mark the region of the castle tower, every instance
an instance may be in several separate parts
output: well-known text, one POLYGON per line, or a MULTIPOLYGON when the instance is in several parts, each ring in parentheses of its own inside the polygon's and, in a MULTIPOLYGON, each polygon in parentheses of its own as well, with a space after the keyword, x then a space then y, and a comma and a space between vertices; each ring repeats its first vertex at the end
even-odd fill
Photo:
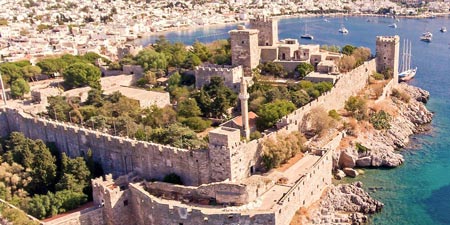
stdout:
POLYGON ((381 73, 388 69, 392 70, 393 74, 393 77, 395 84, 398 84, 399 57, 400 38, 397 34, 396 36, 377 36, 376 43, 376 68, 378 73, 381 73))
POLYGON ((259 31, 258 44, 260 46, 272 46, 278 43, 278 21, 275 19, 265 16, 257 16, 256 18, 252 19, 250 19, 250 26, 252 29, 256 29, 259 31))
POLYGON ((242 132, 247 140, 249 140, 250 136, 249 118, 248 111, 248 103, 249 95, 247 91, 247 81, 242 76, 241 81, 239 98, 241 102, 241 107, 242 127, 242 132))
POLYGON ((237 66, 241 65, 244 69, 244 74, 248 76, 251 74, 251 69, 255 68, 259 65, 260 59, 260 50, 258 46, 258 35, 259 31, 254 29, 247 29, 243 26, 238 26, 238 30, 232 30, 229 32, 231 41, 232 66, 237 66))

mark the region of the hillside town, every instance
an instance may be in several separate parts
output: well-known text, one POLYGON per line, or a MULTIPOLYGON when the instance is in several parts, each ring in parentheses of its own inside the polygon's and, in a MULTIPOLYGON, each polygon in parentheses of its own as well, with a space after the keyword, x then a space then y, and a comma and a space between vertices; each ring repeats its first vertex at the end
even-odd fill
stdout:
POLYGON ((139 1, 105 0, 92 2, 88 1, 84 2, 68 1, 63 2, 46 0, 42 1, 28 1, 0 0, 0 6, 3 10, 0 14, 0 55, 3 61, 16 61, 22 59, 35 60, 35 58, 67 53, 81 55, 87 52, 95 52, 104 56, 111 60, 117 59, 120 49, 125 48, 125 44, 130 41, 163 31, 185 29, 222 24, 247 22, 249 18, 255 15, 285 16, 294 15, 320 15, 333 13, 360 14, 368 14, 387 13, 401 15, 431 15, 429 13, 447 13, 450 7, 450 3, 446 1, 427 1, 426 5, 419 1, 371 1, 367 0, 349 1, 344 0, 336 1, 323 0, 319 1, 308 0, 300 1, 181 1, 174 2, 160 1, 139 1), (417 6, 423 7, 418 10, 417 6))

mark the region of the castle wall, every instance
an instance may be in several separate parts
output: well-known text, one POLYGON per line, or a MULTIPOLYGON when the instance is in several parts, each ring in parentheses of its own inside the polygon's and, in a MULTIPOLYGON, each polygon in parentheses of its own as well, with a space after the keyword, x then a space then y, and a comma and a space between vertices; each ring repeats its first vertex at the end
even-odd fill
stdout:
POLYGON ((285 70, 288 71, 294 71, 301 62, 302 64, 302 61, 286 61, 278 60, 274 62, 281 65, 282 65, 285 70))
POLYGON ((131 204, 133 207, 133 217, 137 222, 138 225, 162 225, 160 224, 176 225, 180 224, 187 225, 197 225, 201 224, 224 225, 245 224, 260 225, 275 225, 275 218, 273 213, 269 212, 264 213, 252 212, 251 214, 234 212, 227 212, 227 210, 214 208, 215 209, 202 208, 184 205, 175 201, 163 200, 157 198, 149 194, 138 184, 130 184, 131 198, 131 204))
POLYGON ((237 92, 239 92, 240 84, 240 79, 243 75, 243 70, 241 66, 239 66, 232 68, 210 67, 196 67, 195 72, 196 88, 199 89, 206 85, 210 83, 211 77, 216 76, 222 77, 224 80, 224 84, 228 87, 237 92))
POLYGON ((0 111, 0 138, 8 136, 10 130, 9 125, 7 118, 6 113, 2 111, 0 111))
POLYGON ((93 225, 103 225, 105 224, 103 218, 103 208, 99 208, 98 206, 96 206, 77 212, 71 213, 67 215, 62 216, 47 222, 42 223, 45 225, 88 225, 86 224, 93 225))
POLYGON ((319 200, 325 188, 331 185, 332 177, 332 150, 323 151, 324 154, 303 177, 301 177, 277 203, 279 206, 275 212, 276 220, 276 225, 281 225, 290 224, 292 218, 300 207, 307 207, 316 201, 319 200))
POLYGON ((339 109, 343 108, 347 99, 351 96, 355 95, 366 86, 369 77, 376 69, 376 64, 374 59, 373 59, 356 68, 350 72, 342 75, 335 84, 332 90, 323 94, 315 100, 289 114, 283 118, 277 123, 277 127, 289 132, 298 131, 300 123, 301 123, 304 116, 313 108, 320 107, 327 111, 334 109, 339 109))
POLYGON ((47 142, 54 142, 60 151, 64 152, 71 157, 83 156, 87 153, 88 149, 92 150, 94 159, 102 165, 105 173, 112 173, 115 177, 135 171, 144 178, 149 179, 155 178, 160 180, 166 175, 172 173, 178 174, 186 185, 198 185, 210 182, 209 156, 207 150, 191 150, 182 149, 146 142, 133 140, 128 138, 114 136, 93 130, 75 126, 70 124, 47 120, 42 118, 34 118, 26 114, 20 113, 15 110, 8 109, 1 114, 7 114, 7 120, 10 125, 8 131, 18 131, 23 133, 28 137, 34 139, 41 139, 47 142))
POLYGON ((278 56, 278 48, 276 47, 272 47, 270 48, 266 47, 262 47, 261 50, 261 61, 262 63, 267 62, 271 62, 277 60, 278 56))

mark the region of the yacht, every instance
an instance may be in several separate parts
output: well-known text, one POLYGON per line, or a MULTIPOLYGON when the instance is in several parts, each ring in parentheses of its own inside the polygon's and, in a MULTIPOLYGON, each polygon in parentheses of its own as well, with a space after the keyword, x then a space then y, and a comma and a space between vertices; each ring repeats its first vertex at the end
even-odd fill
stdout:
POLYGON ((338 33, 346 34, 350 33, 349 32, 343 25, 338 31, 340 32, 338 33))
POLYGON ((406 81, 411 80, 415 76, 417 71, 417 67, 413 69, 411 67, 411 53, 412 45, 410 41, 408 43, 408 40, 404 40, 403 50, 402 55, 402 59, 401 72, 399 72, 399 81, 406 81))
POLYGON ((447 30, 446 27, 441 27, 440 31, 443 33, 448 31, 447 30))
POLYGON ((432 38, 432 36, 433 36, 431 32, 425 32, 425 34, 424 32, 420 38, 422 41, 427 42, 431 42, 432 38))

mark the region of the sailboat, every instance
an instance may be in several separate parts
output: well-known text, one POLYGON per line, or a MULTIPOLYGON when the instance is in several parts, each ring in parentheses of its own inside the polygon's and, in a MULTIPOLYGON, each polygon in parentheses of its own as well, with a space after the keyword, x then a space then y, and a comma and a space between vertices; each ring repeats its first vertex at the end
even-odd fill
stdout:
POLYGON ((302 39, 306 39, 313 40, 314 38, 314 36, 308 33, 307 30, 307 25, 305 22, 305 33, 302 35, 301 36, 302 39))
POLYGON ((402 62, 401 71, 398 76, 399 77, 399 81, 407 81, 412 79, 416 75, 417 67, 413 69, 411 69, 411 53, 412 45, 410 41, 408 43, 408 40, 404 40, 403 50, 402 55, 402 62))

